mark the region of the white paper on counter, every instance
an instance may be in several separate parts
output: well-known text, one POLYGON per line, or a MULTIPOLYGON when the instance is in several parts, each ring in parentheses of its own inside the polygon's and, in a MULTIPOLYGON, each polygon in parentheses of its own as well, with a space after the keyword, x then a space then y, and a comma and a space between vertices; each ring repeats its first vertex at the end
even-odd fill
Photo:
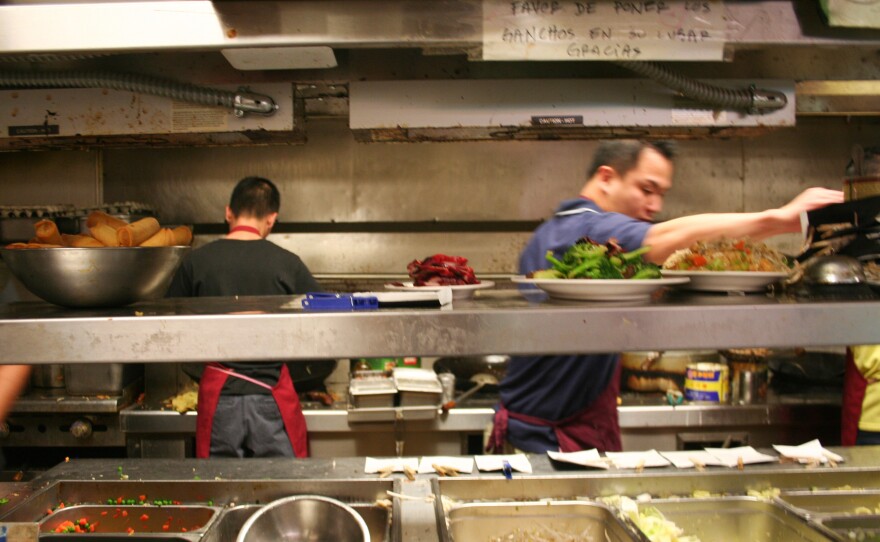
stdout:
POLYGON ((437 465, 441 467, 450 467, 461 473, 469 473, 473 472, 474 460, 470 457, 432 456, 426 456, 421 458, 418 468, 418 473, 423 474, 436 472, 432 465, 437 465))
POLYGON ((642 467, 646 468, 653 467, 660 467, 669 466, 671 463, 656 451, 652 450, 637 452, 606 452, 605 455, 612 461, 616 468, 621 469, 633 469, 642 467))
POLYGON ((826 463, 830 460, 837 462, 844 462, 843 457, 822 447, 818 439, 813 440, 797 446, 779 445, 773 445, 773 448, 783 456, 799 461, 801 463, 810 463, 816 461, 826 463))
POLYGON ((779 458, 761 453, 750 446, 744 446, 733 448, 705 448, 705 451, 717 458, 724 466, 731 467, 737 467, 741 458, 743 464, 750 464, 772 462, 776 462, 779 458))
POLYGON ((532 473, 532 467, 528 459, 525 454, 514 454, 512 455, 480 455, 474 456, 477 467, 480 471, 499 471, 503 469, 503 463, 506 459, 512 469, 524 473, 532 473))
POLYGON ((417 457, 407 458, 376 458, 366 457, 365 462, 365 473, 370 474, 377 473, 386 469, 390 468, 392 472, 404 472, 404 468, 408 467, 414 471, 419 467, 419 461, 417 457))
POLYGON ((567 453, 559 452, 547 451, 548 456, 555 461, 565 462, 588 467, 604 469, 608 469, 610 465, 610 461, 606 458, 601 457, 597 449, 593 449, 567 453))
POLYGON ((671 462, 675 467, 683 469, 693 468, 698 464, 705 466, 726 466, 724 463, 708 452, 701 450, 690 450, 686 451, 680 451, 660 452, 660 454, 671 462))

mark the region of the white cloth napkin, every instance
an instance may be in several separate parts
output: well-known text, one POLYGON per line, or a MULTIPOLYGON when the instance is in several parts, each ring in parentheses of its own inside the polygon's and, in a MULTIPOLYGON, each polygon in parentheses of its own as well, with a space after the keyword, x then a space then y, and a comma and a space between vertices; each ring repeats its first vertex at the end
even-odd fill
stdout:
POLYGON ((610 465, 610 461, 601 457, 597 449, 579 451, 567 453, 561 452, 547 451, 548 456, 552 459, 557 461, 570 463, 583 466, 604 469, 608 469, 610 465))
POLYGON ((407 458, 376 458, 366 457, 365 462, 365 474, 377 473, 389 467, 392 472, 404 472, 404 467, 408 467, 414 471, 419 467, 419 461, 417 457, 407 458))
POLYGON ((817 461, 821 463, 826 463, 830 460, 837 462, 844 462, 843 457, 824 448, 818 439, 813 440, 797 446, 781 445, 773 445, 773 448, 783 456, 799 461, 801 463, 809 463, 817 461))
POLYGON ((664 457, 671 462, 675 466, 682 469, 693 468, 698 465, 707 466, 724 466, 724 464, 713 455, 708 452, 701 450, 688 450, 686 451, 670 451, 658 452, 664 457))
POLYGON ((670 465, 670 462, 661 455, 657 451, 652 449, 652 450, 637 452, 606 452, 606 456, 612 461, 616 468, 621 469, 629 469, 655 467, 661 467, 670 465))
POLYGON ((527 457, 523 454, 514 454, 512 455, 480 455, 474 456, 477 468, 481 471, 499 471, 503 469, 505 459, 512 469, 524 473, 532 473, 532 467, 527 457))
POLYGON ((472 457, 426 456, 421 458, 418 468, 418 473, 422 474, 435 472, 433 465, 437 465, 441 467, 450 467, 461 473, 470 473, 473 471, 474 461, 472 457))
POLYGON ((749 464, 771 462, 775 462, 779 458, 761 453, 750 446, 732 448, 705 448, 705 451, 717 458, 724 466, 731 467, 737 467, 741 458, 743 464, 749 464))

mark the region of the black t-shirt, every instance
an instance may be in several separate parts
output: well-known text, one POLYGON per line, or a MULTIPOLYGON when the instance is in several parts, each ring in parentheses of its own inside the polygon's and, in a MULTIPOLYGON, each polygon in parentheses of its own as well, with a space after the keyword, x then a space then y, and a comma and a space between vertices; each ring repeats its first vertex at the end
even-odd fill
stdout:
MULTIPOLYGON (((173 278, 166 297, 181 297, 285 295, 300 294, 323 290, 298 256, 266 240, 243 240, 219 239, 189 253, 184 259, 173 278)), ((277 383, 282 364, 278 362, 250 362, 246 363, 224 362, 230 368, 271 385, 277 383)), ((229 377, 224 385, 223 392, 232 395, 257 394, 268 394, 269 390, 238 378, 229 377)), ((196 378, 200 375, 201 364, 186 364, 185 371, 196 378)))

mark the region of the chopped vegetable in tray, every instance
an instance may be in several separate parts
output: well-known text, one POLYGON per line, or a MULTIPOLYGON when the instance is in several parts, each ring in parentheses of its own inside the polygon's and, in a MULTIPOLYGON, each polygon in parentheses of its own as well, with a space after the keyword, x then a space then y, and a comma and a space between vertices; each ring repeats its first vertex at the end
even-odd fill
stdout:
POLYGON ((684 271, 747 271, 770 272, 789 272, 790 268, 786 256, 762 243, 745 240, 722 239, 717 241, 707 242, 698 242, 687 249, 678 251, 671 255, 663 265, 664 269, 684 271))
POLYGON ((551 250, 545 255, 552 268, 533 272, 528 278, 541 279, 656 279, 661 277, 658 266, 644 261, 642 257, 650 248, 644 247, 627 253, 612 239, 603 245, 587 238, 583 238, 567 250, 561 259, 557 259, 551 250))

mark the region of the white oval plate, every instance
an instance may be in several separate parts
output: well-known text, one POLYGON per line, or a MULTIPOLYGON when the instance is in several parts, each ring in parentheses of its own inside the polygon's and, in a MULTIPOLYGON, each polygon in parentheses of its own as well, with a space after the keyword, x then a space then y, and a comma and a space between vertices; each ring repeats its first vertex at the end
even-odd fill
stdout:
POLYGON ((442 288, 448 288, 451 290, 453 299, 468 299, 472 298, 476 290, 492 288, 496 284, 492 281, 487 280, 483 280, 478 284, 456 285, 446 285, 414 286, 412 281, 407 282, 403 282, 399 285, 392 283, 387 283, 383 286, 388 290, 407 291, 436 291, 442 288))
POLYGON ((684 288, 692 290, 719 292, 764 292, 767 286, 788 277, 788 273, 780 272, 734 271, 695 271, 661 270, 663 277, 678 278, 688 277, 690 281, 684 288))
POLYGON ((522 284, 532 284, 548 293, 551 298, 579 300, 604 301, 648 300, 653 292, 663 287, 688 283, 688 278, 632 279, 531 279, 521 275, 510 278, 512 282, 522 284))

